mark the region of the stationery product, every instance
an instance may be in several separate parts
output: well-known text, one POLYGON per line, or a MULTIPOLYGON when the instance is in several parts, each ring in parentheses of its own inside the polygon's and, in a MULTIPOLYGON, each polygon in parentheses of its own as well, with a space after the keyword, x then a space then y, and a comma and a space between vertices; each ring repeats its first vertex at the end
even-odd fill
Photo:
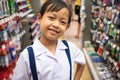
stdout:
POLYGON ((2 0, 0 0, 0 18, 3 18, 3 11, 2 0))
POLYGON ((10 11, 10 15, 14 14, 15 12, 15 4, 14 0, 8 0, 9 7, 10 11))

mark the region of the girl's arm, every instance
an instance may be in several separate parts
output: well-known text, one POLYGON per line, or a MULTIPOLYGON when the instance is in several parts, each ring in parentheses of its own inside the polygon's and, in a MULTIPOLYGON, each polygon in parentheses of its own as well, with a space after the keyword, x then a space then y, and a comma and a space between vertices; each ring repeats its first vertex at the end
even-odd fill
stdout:
POLYGON ((83 65, 77 64, 76 71, 74 78, 74 80, 80 80, 81 77, 84 69, 85 67, 85 65, 83 65))

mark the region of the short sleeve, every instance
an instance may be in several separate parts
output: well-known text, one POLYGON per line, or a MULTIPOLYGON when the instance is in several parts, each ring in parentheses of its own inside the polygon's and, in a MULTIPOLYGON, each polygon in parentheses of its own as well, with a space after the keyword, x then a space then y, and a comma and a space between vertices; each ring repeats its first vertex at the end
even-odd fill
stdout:
POLYGON ((12 80, 30 80, 29 77, 27 66, 24 56, 25 52, 24 54, 24 50, 20 55, 16 64, 15 68, 13 72, 13 75, 12 80))
POLYGON ((82 50, 79 49, 76 45, 71 42, 69 42, 69 46, 71 57, 73 60, 73 61, 82 65, 86 64, 85 56, 82 50))

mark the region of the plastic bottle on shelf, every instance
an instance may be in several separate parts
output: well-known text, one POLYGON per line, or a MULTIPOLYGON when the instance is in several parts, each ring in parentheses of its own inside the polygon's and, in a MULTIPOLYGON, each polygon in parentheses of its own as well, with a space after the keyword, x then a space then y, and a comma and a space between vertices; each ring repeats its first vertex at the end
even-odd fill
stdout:
POLYGON ((8 2, 10 10, 10 15, 14 14, 15 12, 15 4, 14 0, 8 0, 8 2))

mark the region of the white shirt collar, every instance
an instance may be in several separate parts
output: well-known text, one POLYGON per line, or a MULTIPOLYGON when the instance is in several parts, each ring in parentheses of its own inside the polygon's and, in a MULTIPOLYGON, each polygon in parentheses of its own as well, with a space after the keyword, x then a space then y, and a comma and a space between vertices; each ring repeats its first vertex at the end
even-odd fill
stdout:
MULTIPOLYGON (((36 57, 44 53, 47 53, 48 49, 39 41, 39 38, 36 38, 33 44, 34 52, 36 57)), ((63 40, 58 40, 58 41, 57 45, 56 50, 59 49, 59 50, 62 49, 67 49, 67 45, 66 47, 63 42, 61 41, 63 40)))

